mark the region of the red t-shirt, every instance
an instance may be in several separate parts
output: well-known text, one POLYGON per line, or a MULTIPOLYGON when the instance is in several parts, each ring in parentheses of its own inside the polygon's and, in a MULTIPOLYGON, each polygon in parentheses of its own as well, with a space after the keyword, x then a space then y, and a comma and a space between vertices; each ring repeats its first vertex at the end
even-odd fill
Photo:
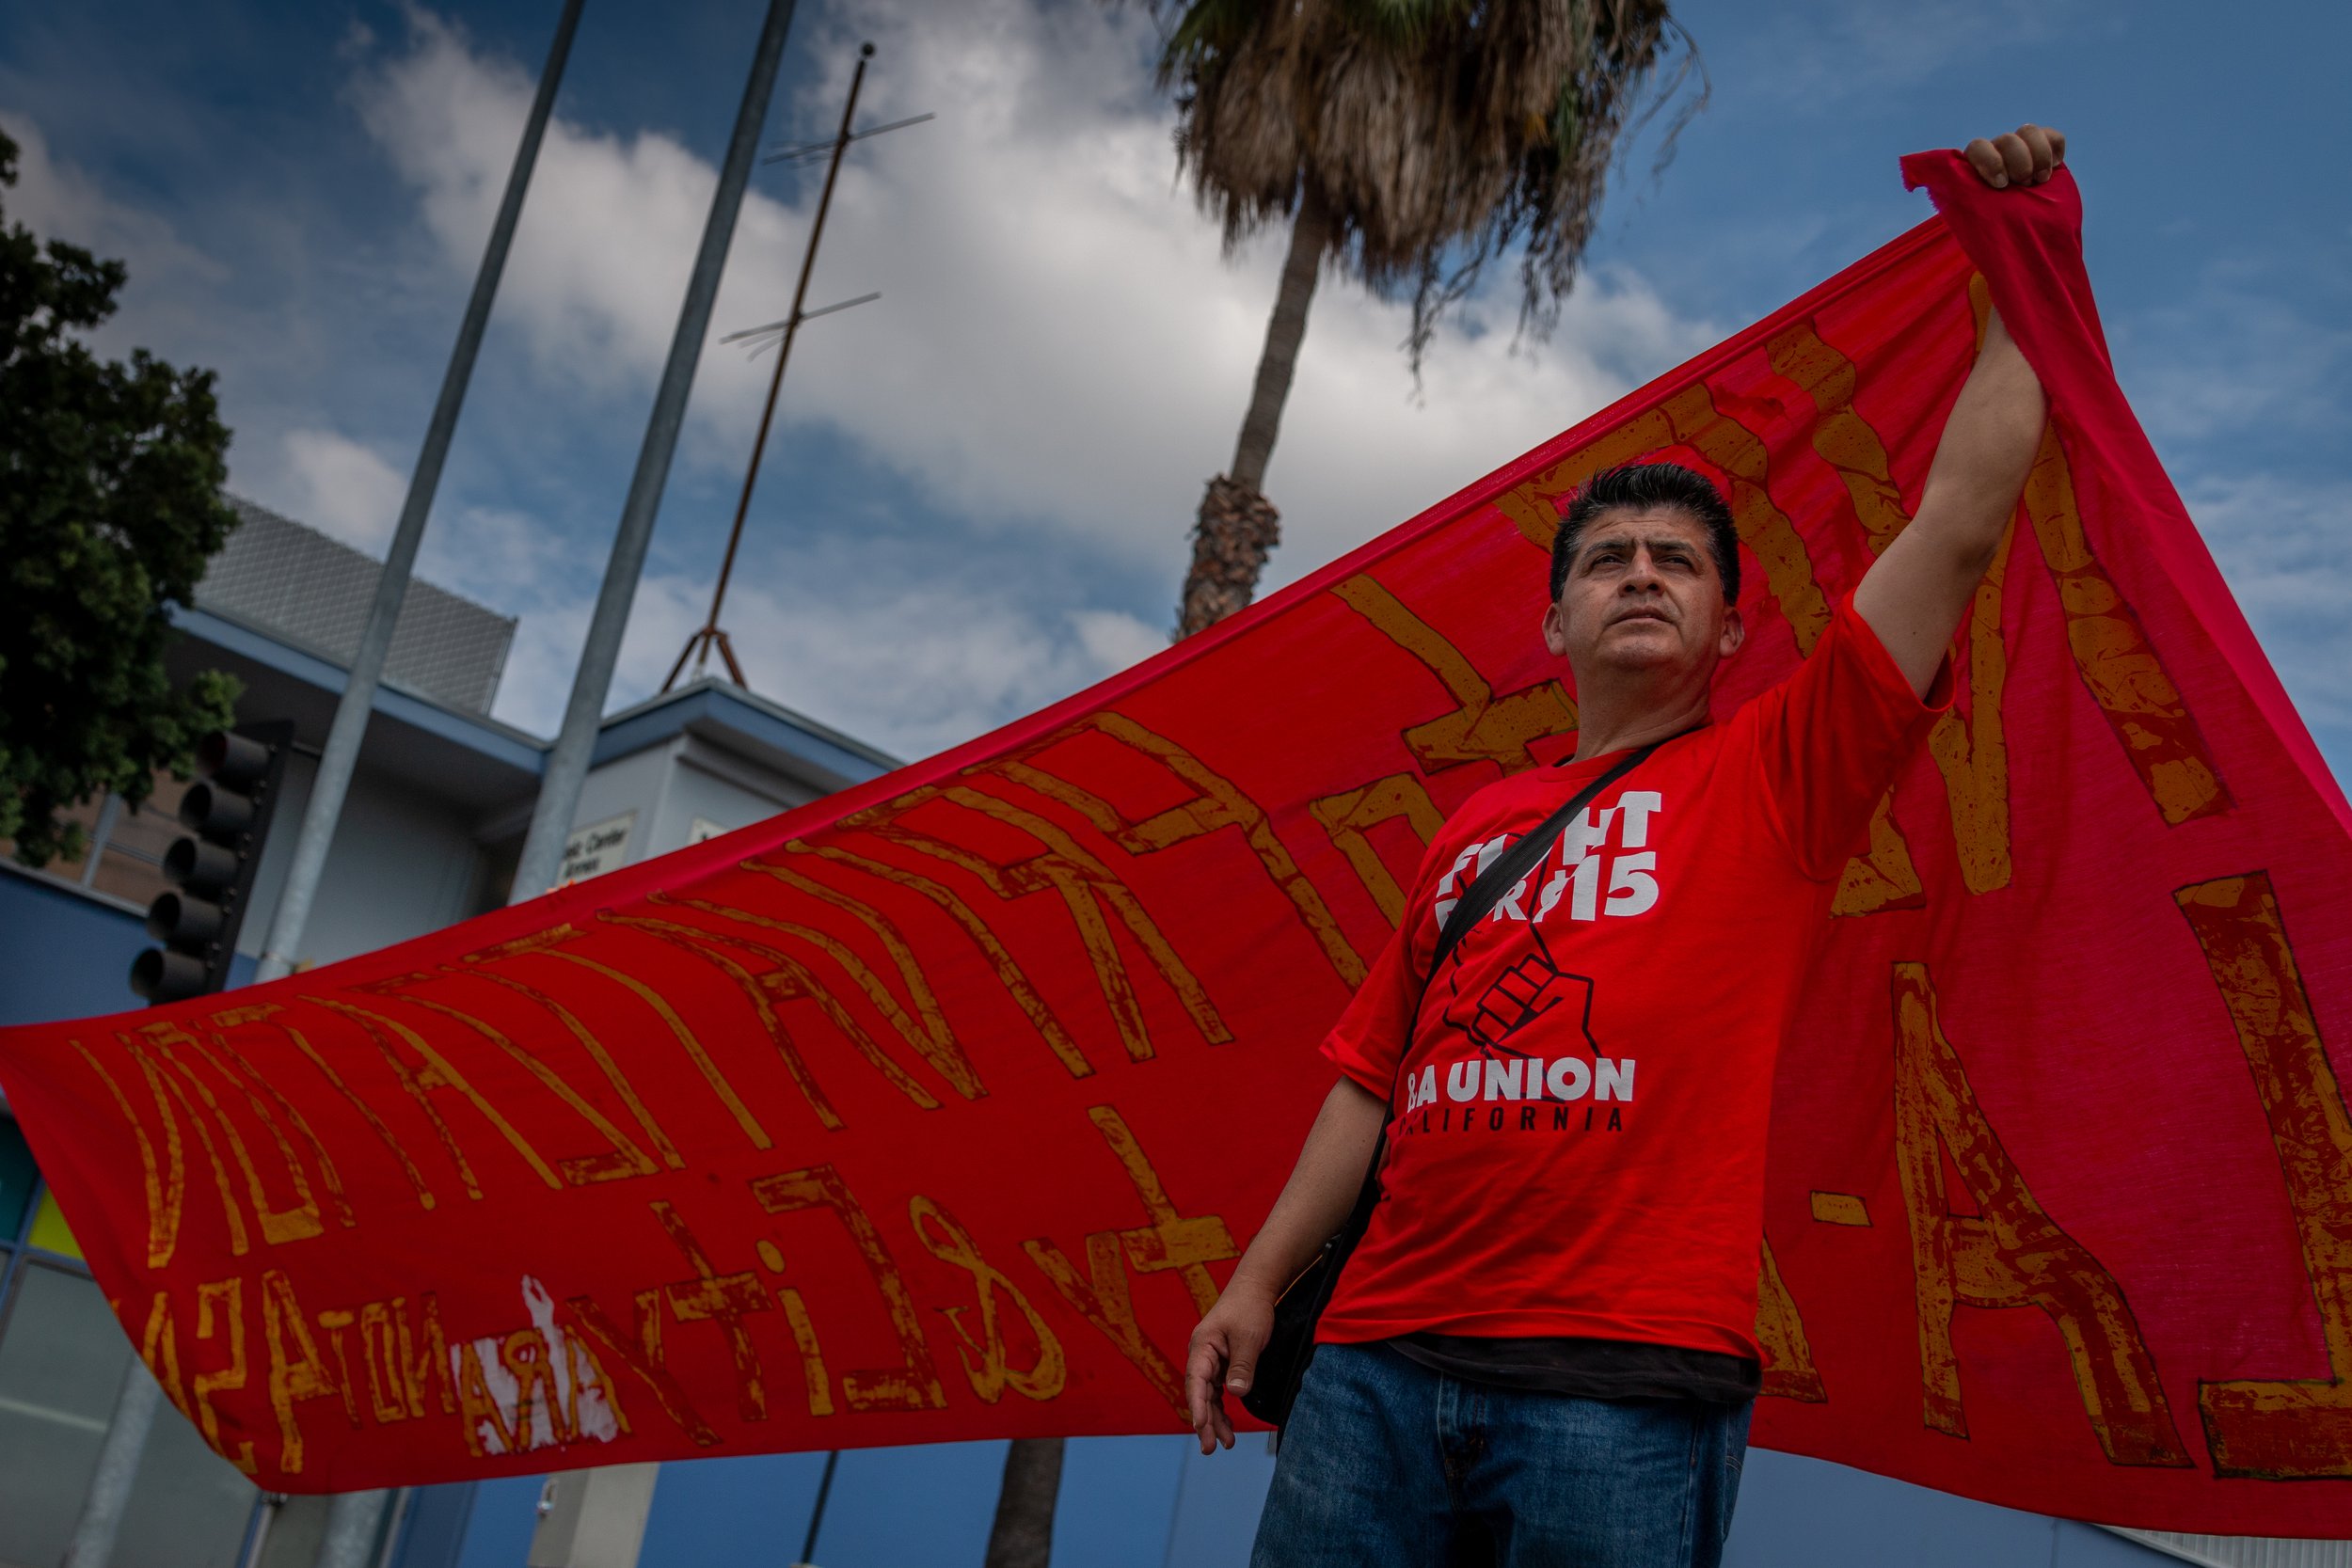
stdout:
POLYGON ((1622 755, 1534 768, 1480 790, 1439 832, 1414 882, 1405 922, 1324 1045, 1341 1070, 1375 1094, 1392 1097, 1383 1199, 1320 1322, 1320 1340, 1355 1343, 1424 1330, 1469 1336, 1584 1336, 1754 1355, 1763 1176, 1775 1058, 1836 883, 1881 797, 1940 707, 1923 704, 1848 598, 1803 667, 1724 720, 1670 741, 1599 796, 1456 950, 1422 997, 1442 919, 1486 863, 1622 755))

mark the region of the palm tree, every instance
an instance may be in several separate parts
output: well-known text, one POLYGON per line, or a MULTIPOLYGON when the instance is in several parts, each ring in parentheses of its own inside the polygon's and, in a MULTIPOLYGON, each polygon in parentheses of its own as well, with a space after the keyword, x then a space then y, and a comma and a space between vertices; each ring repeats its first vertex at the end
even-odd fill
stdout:
MULTIPOLYGON (((1519 250, 1521 332, 1548 333, 1576 274, 1629 110, 1677 26, 1661 0, 1154 0, 1171 22, 1158 66, 1159 84, 1177 92, 1177 154, 1203 209, 1220 220, 1228 252, 1259 230, 1287 217, 1292 238, 1232 467, 1210 481, 1200 509, 1176 635, 1185 637, 1247 606, 1279 534, 1279 513, 1261 491, 1317 279, 1327 263, 1386 295, 1409 295, 1413 311, 1406 349, 1416 378, 1439 315, 1471 290, 1488 262, 1519 250)), ((1666 137, 1704 103, 1704 91, 1686 104, 1666 137)))
MULTIPOLYGON (((1203 208, 1221 221, 1227 250, 1278 219, 1289 218, 1292 236, 1248 412, 1230 470, 1211 480, 1200 506, 1176 635, 1185 637, 1247 606, 1279 534, 1279 513, 1261 491, 1317 279, 1327 261, 1381 293, 1411 296, 1407 359, 1416 376, 1440 314, 1472 289, 1488 261, 1520 249, 1520 330, 1540 336, 1553 325, 1581 259, 1628 112, 1677 26, 1664 0, 1146 0, 1171 21, 1158 66, 1159 85, 1178 94, 1177 153, 1203 208)), ((1010 1444, 985 1568, 1047 1568, 1064 1440, 1041 1437, 1010 1444)), ((1665 144, 1704 101, 1704 90, 1669 125, 1665 144)))

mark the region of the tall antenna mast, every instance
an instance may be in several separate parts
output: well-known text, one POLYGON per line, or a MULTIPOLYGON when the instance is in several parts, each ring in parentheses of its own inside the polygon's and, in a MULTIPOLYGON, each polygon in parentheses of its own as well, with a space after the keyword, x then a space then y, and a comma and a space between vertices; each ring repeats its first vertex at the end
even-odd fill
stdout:
POLYGON ((838 133, 831 141, 803 144, 771 152, 763 162, 804 163, 829 149, 830 162, 788 316, 780 321, 725 336, 723 342, 749 341, 755 356, 771 343, 779 349, 707 617, 691 637, 661 686, 662 692, 672 690, 691 657, 699 679, 715 646, 733 682, 749 687, 720 618, 788 358, 800 324, 880 298, 877 292, 809 311, 803 308, 844 152, 852 141, 932 119, 929 113, 855 133, 850 129, 866 69, 876 49, 870 41, 862 44, 838 133))

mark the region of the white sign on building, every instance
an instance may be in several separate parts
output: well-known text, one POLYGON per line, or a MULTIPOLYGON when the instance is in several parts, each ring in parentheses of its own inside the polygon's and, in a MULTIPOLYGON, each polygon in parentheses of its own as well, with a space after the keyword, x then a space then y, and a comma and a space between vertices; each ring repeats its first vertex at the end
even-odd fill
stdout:
POLYGON ((623 865, 636 812, 632 810, 575 829, 566 840, 558 884, 589 879, 623 865))

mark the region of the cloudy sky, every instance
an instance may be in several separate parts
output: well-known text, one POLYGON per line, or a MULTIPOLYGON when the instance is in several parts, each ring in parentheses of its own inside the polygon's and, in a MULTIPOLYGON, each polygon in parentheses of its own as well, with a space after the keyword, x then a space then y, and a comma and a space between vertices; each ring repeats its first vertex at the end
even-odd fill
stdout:
MULTIPOLYGON (((1267 483, 1286 517, 1273 584, 1309 572, 1786 300, 1926 214, 1895 176, 1898 154, 2038 119, 2068 129, 2090 205, 2090 255, 2125 387, 2340 776, 2352 743, 2352 185, 2343 168, 2352 7, 2286 0, 2239 27, 2179 0, 1680 1, 1714 88, 1662 173, 1645 139, 1620 168, 1584 275, 1551 341, 1514 351, 1510 298, 1474 299, 1437 341, 1418 398, 1399 352, 1404 309, 1326 279, 1267 483)), ((1200 485, 1230 459, 1281 254, 1275 235, 1228 258, 1174 178, 1168 106, 1151 90, 1149 18, 1086 0, 801 0, 769 140, 829 135, 859 39, 878 43, 860 122, 934 111, 936 121, 859 145, 843 174, 811 303, 881 290, 882 301, 809 325, 797 350, 726 618, 757 689, 909 757, 982 731, 1164 646, 1200 485)), ((555 0, 423 4, 95 0, 23 9, 0 34, 0 123, 24 148, 9 216, 128 260, 133 282, 103 341, 218 370, 237 491, 371 549, 389 536, 559 7, 555 0)), ((424 550, 428 577, 521 620, 498 716, 544 734, 558 719, 763 10, 761 0, 590 1, 424 550)), ((649 693, 702 613, 755 426, 768 363, 714 344, 706 352, 612 696, 615 707, 649 693)), ((758 173, 720 293, 717 333, 775 319, 786 309, 819 174, 758 173)))

